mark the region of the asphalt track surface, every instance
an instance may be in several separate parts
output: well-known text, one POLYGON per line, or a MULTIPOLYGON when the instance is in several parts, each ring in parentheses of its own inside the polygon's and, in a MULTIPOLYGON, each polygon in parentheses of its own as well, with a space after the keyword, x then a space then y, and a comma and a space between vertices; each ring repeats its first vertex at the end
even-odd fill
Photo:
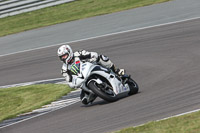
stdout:
POLYGON ((124 11, 110 14, 93 17, 86 19, 69 22, 32 30, 24 32, 3 37, 0 37, 0 56, 3 55, 31 49, 53 45, 87 38, 113 33, 134 29, 155 25, 171 22, 198 17, 200 17, 200 0, 171 0, 173 1, 138 8, 124 11))
MULTIPOLYGON (((76 50, 84 48, 90 51, 96 51, 104 54, 110 57, 110 59, 120 67, 125 68, 130 75, 137 81, 140 87, 140 92, 133 96, 125 98, 113 103, 107 103, 100 99, 96 100, 92 106, 83 106, 80 102, 65 108, 7 127, 0 130, 0 133, 55 133, 79 133, 86 132, 91 133, 115 131, 122 128, 130 126, 135 126, 146 122, 171 116, 177 114, 197 109, 200 107, 200 70, 200 19, 197 19, 184 22, 151 28, 93 39, 71 44, 72 48, 76 50)), ((20 53, 3 57, 0 57, 0 62, 5 62, 0 64, 0 75, 5 75, 0 77, 0 84, 2 85, 37 80, 44 78, 53 78, 60 77, 60 71, 61 64, 56 56, 56 53, 58 46, 36 50, 29 52, 20 53)))

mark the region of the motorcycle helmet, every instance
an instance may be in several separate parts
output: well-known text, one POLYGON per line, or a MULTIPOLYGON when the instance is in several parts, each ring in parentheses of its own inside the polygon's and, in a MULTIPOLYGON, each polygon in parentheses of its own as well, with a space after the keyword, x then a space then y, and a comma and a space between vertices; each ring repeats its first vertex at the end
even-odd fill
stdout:
POLYGON ((70 46, 68 45, 63 45, 59 47, 57 53, 57 54, 62 62, 66 63, 67 64, 71 62, 73 58, 73 52, 70 46))

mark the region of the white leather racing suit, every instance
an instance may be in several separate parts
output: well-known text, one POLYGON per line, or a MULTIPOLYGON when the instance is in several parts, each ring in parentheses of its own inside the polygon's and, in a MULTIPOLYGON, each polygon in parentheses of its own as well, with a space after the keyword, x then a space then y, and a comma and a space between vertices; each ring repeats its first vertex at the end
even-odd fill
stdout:
POLYGON ((72 63, 70 64, 67 64, 63 63, 62 70, 61 72, 63 76, 64 76, 66 80, 68 85, 72 88, 76 87, 75 86, 75 84, 74 84, 72 79, 78 77, 72 73, 71 70, 71 64, 72 64, 76 62, 77 61, 82 60, 80 61, 96 62, 101 65, 107 68, 111 68, 113 65, 113 64, 109 59, 109 58, 103 55, 99 55, 95 52, 89 52, 85 50, 81 50, 74 53, 74 59, 72 63))
MULTIPOLYGON (((73 74, 72 65, 74 63, 81 60, 81 61, 96 62, 98 64, 104 66, 102 67, 110 68, 115 72, 117 72, 115 67, 113 63, 111 62, 107 56, 102 55, 98 55, 98 53, 94 52, 90 52, 85 50, 81 50, 76 52, 72 55, 74 55, 73 60, 71 63, 72 64, 67 64, 63 63, 62 70, 61 72, 63 76, 64 76, 66 80, 68 85, 72 88, 78 88, 75 83, 78 78, 76 74, 73 74)), ((82 89, 80 97, 82 101, 83 104, 87 104, 90 103, 95 100, 96 96, 93 95, 95 94, 90 94, 87 92, 83 90, 82 89)), ((123 70, 124 73, 124 69, 120 69, 118 70, 123 70)), ((119 71, 118 72, 119 74, 119 71)))

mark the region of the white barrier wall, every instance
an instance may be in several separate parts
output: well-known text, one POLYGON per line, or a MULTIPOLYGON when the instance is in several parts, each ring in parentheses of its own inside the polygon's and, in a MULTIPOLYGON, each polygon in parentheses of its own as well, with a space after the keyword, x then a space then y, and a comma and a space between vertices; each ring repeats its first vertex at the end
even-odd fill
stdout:
POLYGON ((7 17, 7 16, 11 16, 19 14, 26 12, 28 12, 44 8, 57 5, 73 1, 76 1, 74 0, 23 0, 25 1, 19 0, 0 0, 0 18, 7 17))

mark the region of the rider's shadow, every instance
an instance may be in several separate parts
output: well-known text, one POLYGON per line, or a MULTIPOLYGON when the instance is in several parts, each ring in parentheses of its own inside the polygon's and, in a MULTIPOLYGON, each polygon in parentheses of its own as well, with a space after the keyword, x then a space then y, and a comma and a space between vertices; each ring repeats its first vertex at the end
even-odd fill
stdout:
MULTIPOLYGON (((111 104, 117 102, 121 100, 124 100, 129 97, 125 96, 120 98, 116 101, 114 102, 108 102, 99 98, 98 98, 91 104, 87 105, 83 105, 80 107, 90 107, 94 106, 101 105, 111 104)), ((141 92, 140 90, 138 93, 133 95, 133 96, 136 95, 140 94, 141 92)))
POLYGON ((90 107, 99 105, 103 105, 110 104, 110 103, 106 101, 99 98, 98 98, 91 104, 87 105, 83 105, 80 107, 90 107))

